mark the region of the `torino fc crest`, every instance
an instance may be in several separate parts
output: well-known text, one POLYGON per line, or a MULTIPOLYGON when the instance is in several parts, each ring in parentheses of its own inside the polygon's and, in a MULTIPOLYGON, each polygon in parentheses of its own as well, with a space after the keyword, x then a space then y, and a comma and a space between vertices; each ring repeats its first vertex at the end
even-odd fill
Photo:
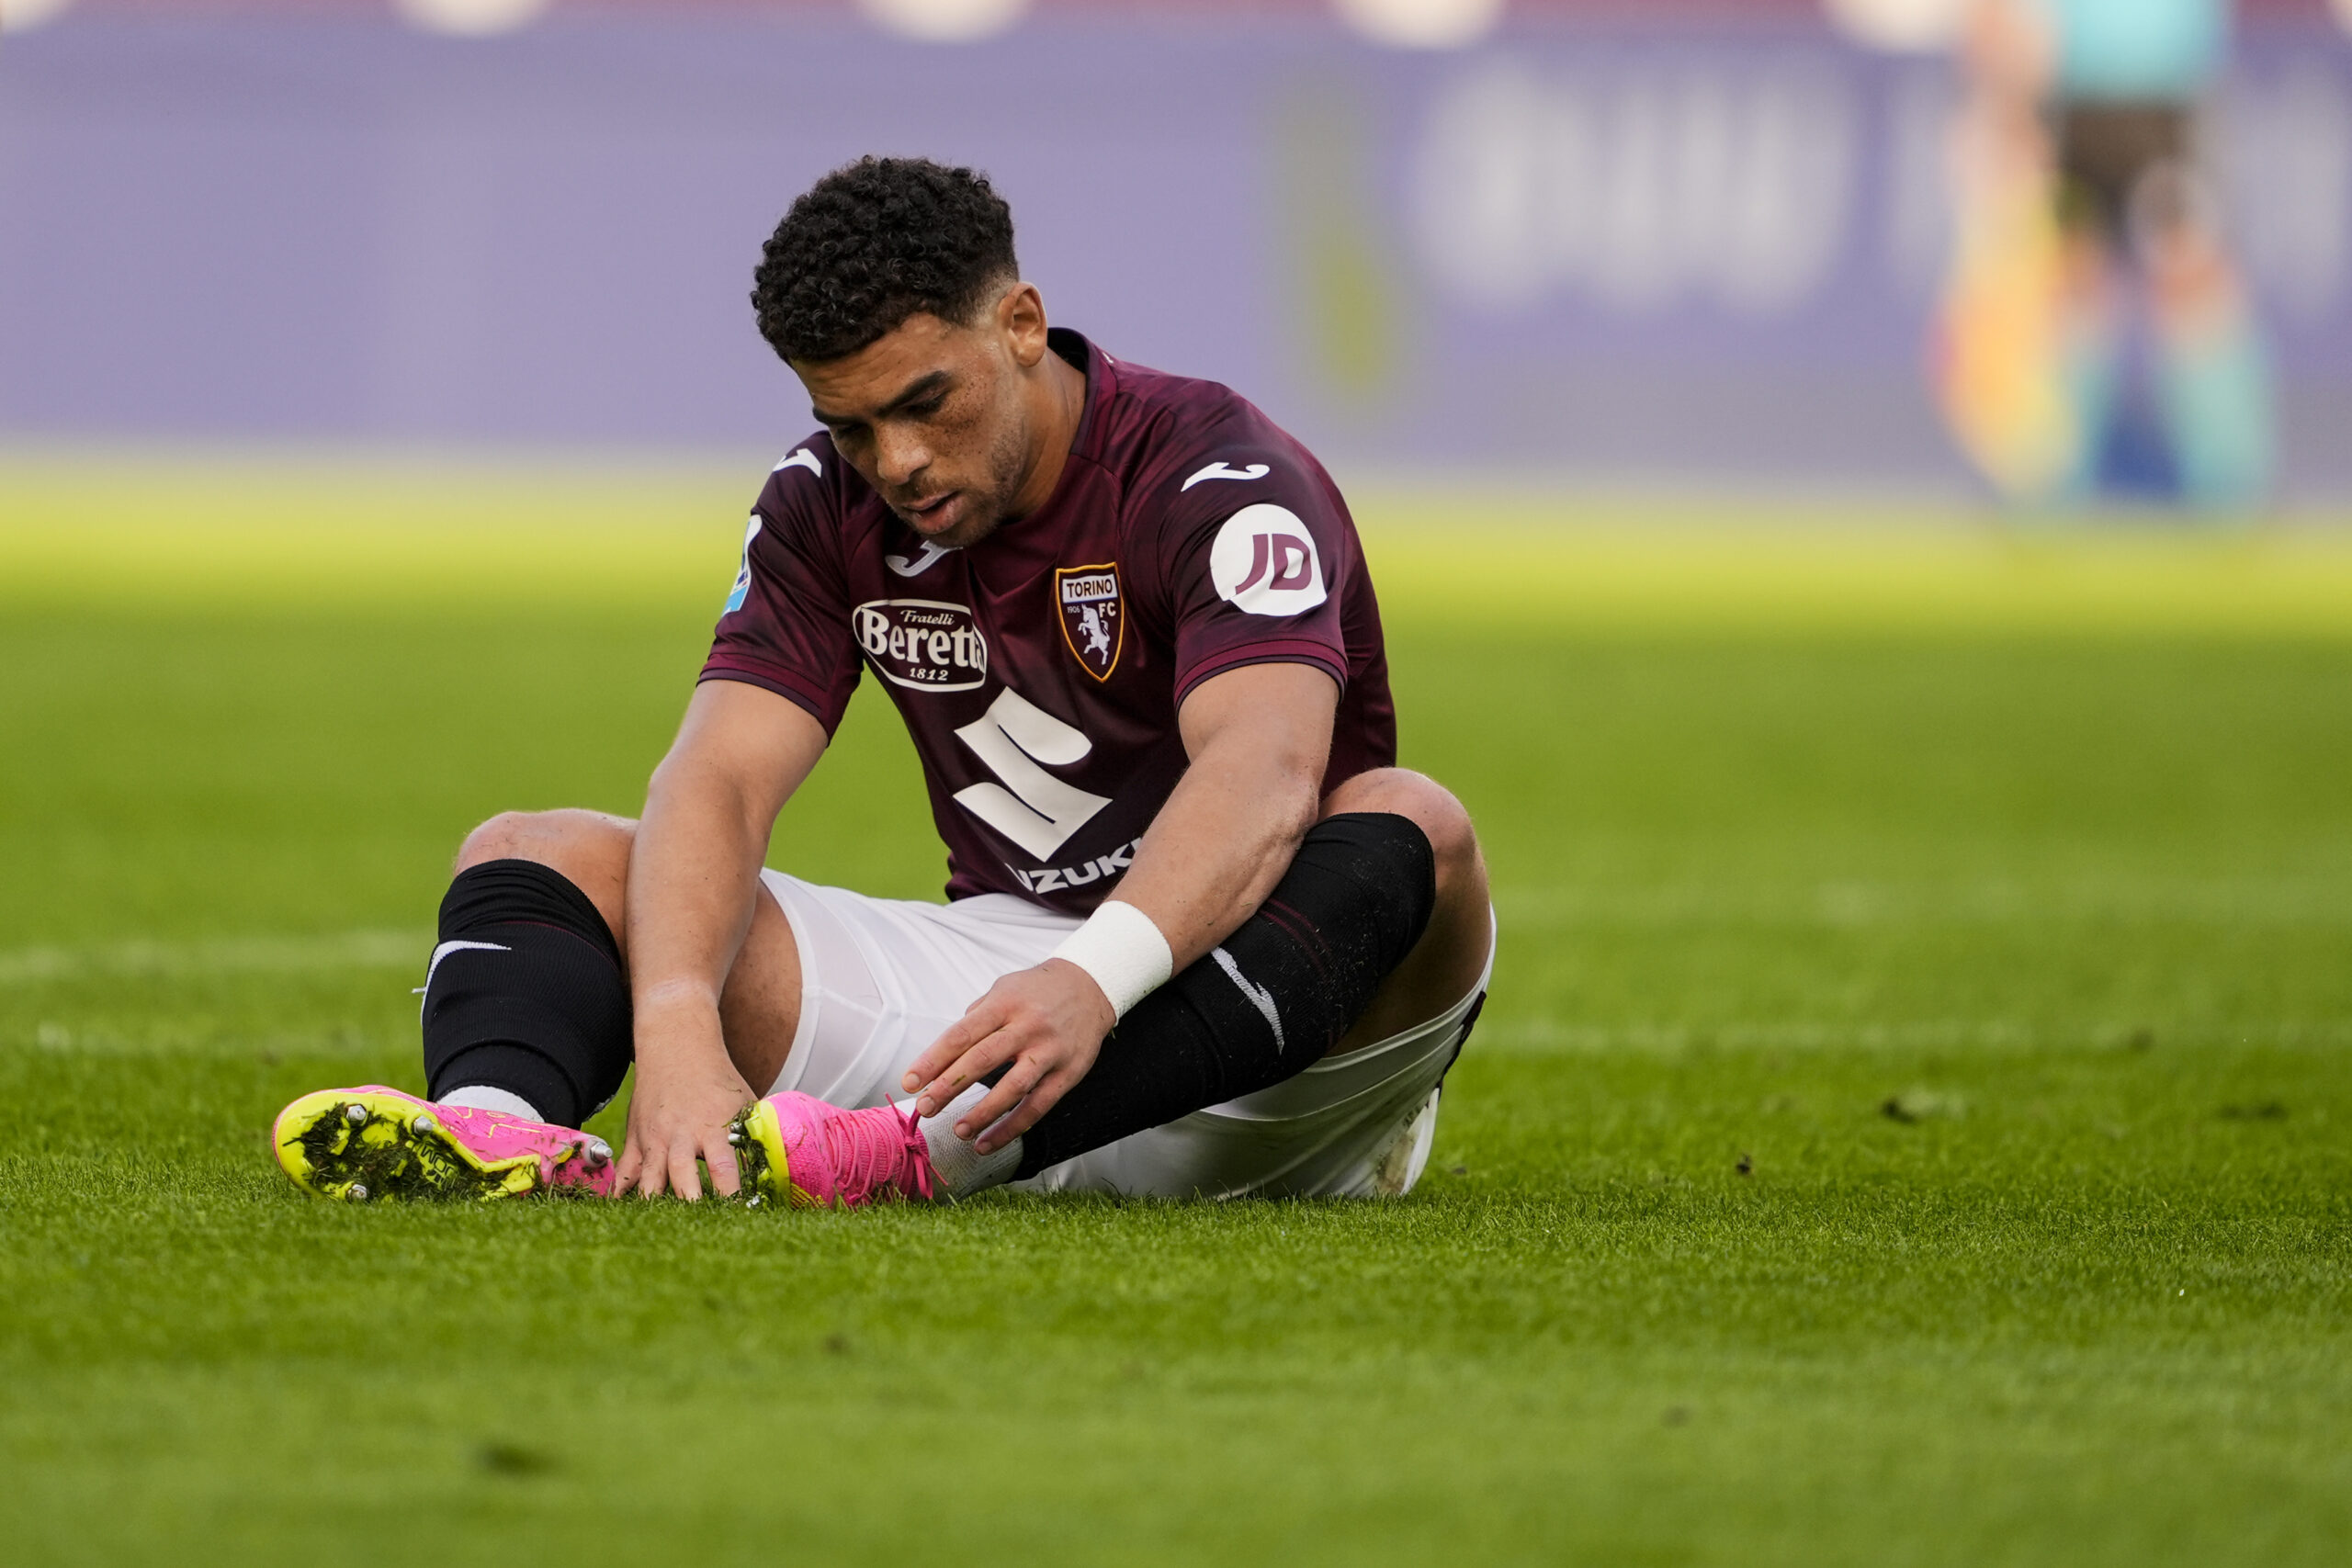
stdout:
POLYGON ((1124 607, 1116 563, 1056 570, 1055 590, 1063 634, 1071 652, 1097 681, 1106 681, 1114 670, 1124 645, 1124 607))

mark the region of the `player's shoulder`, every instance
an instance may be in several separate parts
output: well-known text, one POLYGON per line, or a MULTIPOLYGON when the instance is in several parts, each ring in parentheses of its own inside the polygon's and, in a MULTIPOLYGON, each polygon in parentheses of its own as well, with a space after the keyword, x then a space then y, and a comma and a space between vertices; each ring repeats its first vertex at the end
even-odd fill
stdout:
POLYGON ((845 498, 844 483, 856 483, 856 475, 839 457, 829 434, 821 430, 789 446, 772 467, 761 496, 763 507, 773 502, 780 513, 806 511, 815 507, 838 506, 845 498))
POLYGON ((854 536, 879 528, 884 509, 863 478, 837 452, 829 434, 821 430, 787 447, 773 466, 759 497, 758 511, 770 525, 787 533, 807 532, 810 536, 846 545, 854 536))
POLYGON ((1133 515, 1149 515, 1224 481, 1263 482, 1275 490, 1325 491, 1331 481, 1311 452, 1249 400, 1224 383, 1162 371, 1104 355, 1114 389, 1104 409, 1105 426, 1096 458, 1114 473, 1133 515))

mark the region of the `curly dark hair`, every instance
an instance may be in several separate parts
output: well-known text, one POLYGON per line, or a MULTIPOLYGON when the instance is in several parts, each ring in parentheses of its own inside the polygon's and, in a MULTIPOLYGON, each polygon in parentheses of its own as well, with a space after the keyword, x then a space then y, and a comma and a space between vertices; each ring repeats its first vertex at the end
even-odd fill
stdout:
POLYGON ((764 244, 752 295, 762 336, 787 361, 823 361, 858 352, 919 312, 965 322, 991 299, 996 288, 1018 276, 1011 210, 980 173, 920 159, 867 157, 829 173, 799 197, 764 244))

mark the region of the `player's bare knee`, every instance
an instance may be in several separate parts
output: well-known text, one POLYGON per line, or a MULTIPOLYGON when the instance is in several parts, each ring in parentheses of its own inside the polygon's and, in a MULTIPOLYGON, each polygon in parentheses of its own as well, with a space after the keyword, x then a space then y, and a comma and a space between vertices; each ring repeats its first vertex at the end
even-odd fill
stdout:
POLYGON ((539 859, 527 849, 547 836, 539 818, 550 814, 508 810, 495 815, 469 831, 459 846, 454 869, 460 873, 489 862, 504 859, 539 859))
POLYGON ((514 811, 499 813, 472 830, 460 846, 455 868, 458 873, 496 859, 521 859, 547 865, 582 886, 624 881, 636 826, 628 819, 580 808, 532 812, 514 811))
POLYGON ((1478 848, 1468 811, 1452 793, 1427 776, 1400 767, 1369 771, 1345 782, 1326 801, 1326 815, 1346 812, 1387 812, 1407 817, 1424 831, 1434 852, 1441 899, 1465 881, 1477 863, 1478 848))

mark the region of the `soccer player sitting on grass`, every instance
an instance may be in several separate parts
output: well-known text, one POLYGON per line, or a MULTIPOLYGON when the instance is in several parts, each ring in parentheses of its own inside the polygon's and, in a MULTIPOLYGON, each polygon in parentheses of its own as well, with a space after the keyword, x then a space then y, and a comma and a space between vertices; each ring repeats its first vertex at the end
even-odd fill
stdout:
POLYGON ((422 1011, 428 1101, 377 1086, 308 1094, 280 1113, 273 1138, 284 1168, 310 1191, 342 1199, 701 1192, 809 1204, 962 1196, 996 1185, 1170 1195, 1402 1193, 1426 1163, 1442 1078, 1472 1027, 1490 974, 1493 928, 1482 857, 1463 807, 1432 781, 1399 769, 1379 616, 1356 533, 1337 488, 1306 450, 1227 388, 1126 365, 1046 319, 1038 289, 1018 278, 1010 211, 980 175, 923 161, 866 159, 829 175, 796 202, 765 247, 753 294, 761 332, 802 380, 824 429, 782 458, 761 493, 710 657, 638 823, 578 809, 498 816, 466 839, 441 914, 422 1011), (821 755, 865 668, 879 678, 914 739, 950 863, 946 905, 877 899, 761 868, 773 823, 821 755), (638 1075, 623 1156, 577 1129, 617 1092, 633 1059, 638 1075))

